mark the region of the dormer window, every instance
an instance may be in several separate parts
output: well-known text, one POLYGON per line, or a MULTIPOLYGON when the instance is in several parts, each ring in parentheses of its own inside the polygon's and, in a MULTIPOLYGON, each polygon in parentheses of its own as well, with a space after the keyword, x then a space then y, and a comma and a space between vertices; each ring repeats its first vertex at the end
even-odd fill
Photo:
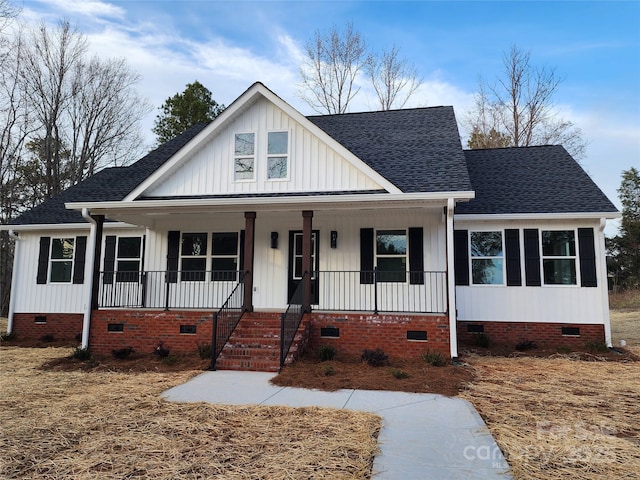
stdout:
POLYGON ((269 180, 288 179, 288 132, 277 131, 268 133, 267 160, 267 177, 269 180))
POLYGON ((234 164, 235 180, 240 181, 255 180, 255 133, 235 133, 234 164))

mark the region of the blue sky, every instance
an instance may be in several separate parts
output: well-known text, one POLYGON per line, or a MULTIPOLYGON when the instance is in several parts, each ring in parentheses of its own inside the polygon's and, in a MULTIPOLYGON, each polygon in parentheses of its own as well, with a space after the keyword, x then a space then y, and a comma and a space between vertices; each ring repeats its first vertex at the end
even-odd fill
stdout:
MULTIPOLYGON (((286 1, 238 2, 185 1, 29 0, 23 2, 22 19, 29 22, 69 20, 88 36, 92 50, 102 57, 122 56, 143 76, 139 91, 157 108, 143 122, 150 143, 154 142, 150 130, 158 108, 166 98, 185 89, 186 84, 197 79, 211 90, 218 103, 229 104, 255 81, 260 81, 305 115, 314 112, 298 98, 298 70, 305 42, 318 30, 323 31, 351 20, 374 50, 397 44, 403 56, 416 65, 425 82, 407 106, 453 105, 460 121, 471 104, 480 77, 490 81, 501 72, 503 53, 514 44, 531 53, 532 64, 554 67, 564 80, 556 98, 558 113, 581 128, 589 143, 586 156, 580 163, 616 205, 621 172, 633 166, 640 169, 640 1, 579 2, 423 1, 401 2, 286 1)), ((358 111, 375 109, 374 95, 364 87, 350 110, 358 111)))

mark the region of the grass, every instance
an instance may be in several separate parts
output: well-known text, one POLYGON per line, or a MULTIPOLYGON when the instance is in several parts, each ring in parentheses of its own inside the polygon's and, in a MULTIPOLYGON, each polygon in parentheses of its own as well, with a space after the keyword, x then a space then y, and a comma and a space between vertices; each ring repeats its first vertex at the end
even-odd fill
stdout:
POLYGON ((628 290, 623 292, 611 293, 609 294, 609 298, 610 308, 613 310, 620 310, 624 309, 635 310, 640 310, 640 290, 628 290))
POLYGON ((72 354, 73 350, 61 348, 21 348, 4 346, 0 350, 0 446, 3 453, 0 465, 0 478, 94 479, 99 478, 189 479, 196 478, 244 479, 249 478, 331 478, 362 479, 370 477, 373 457, 376 452, 380 418, 373 414, 334 409, 212 405, 206 404, 174 404, 160 399, 159 392, 185 381, 198 372, 190 371, 167 373, 121 373, 110 371, 43 371, 38 368, 42 363, 72 354))

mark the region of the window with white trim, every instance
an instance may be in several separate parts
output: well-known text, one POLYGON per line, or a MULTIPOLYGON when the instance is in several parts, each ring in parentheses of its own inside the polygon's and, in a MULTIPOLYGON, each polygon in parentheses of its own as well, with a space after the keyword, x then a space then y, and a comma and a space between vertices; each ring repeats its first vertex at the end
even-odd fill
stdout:
POLYGON ((473 285, 504 285, 504 258, 503 236, 502 231, 471 231, 470 236, 471 278, 473 285))
POLYGON ((235 133, 234 150, 234 179, 237 181, 250 181, 255 180, 255 133, 235 133))
POLYGON ((116 278, 116 282, 137 282, 139 279, 139 273, 141 269, 142 237, 119 237, 116 252, 116 267, 117 271, 116 278))
POLYGON ((212 281, 235 281, 237 277, 237 272, 239 269, 239 237, 238 232, 213 232, 212 237, 211 261, 212 281))
POLYGON ((50 266, 50 282, 55 283, 70 283, 72 280, 75 238, 51 238, 50 266))
POLYGON ((208 233, 183 233, 182 237, 180 253, 181 259, 180 267, 181 271, 181 281, 204 281, 207 268, 207 255, 208 233))
POLYGON ((543 230, 541 233, 542 251, 542 260, 544 284, 549 285, 577 285, 576 264, 576 253, 575 230, 543 230))
POLYGON ((288 178, 288 152, 289 148, 287 131, 275 131, 271 132, 268 132, 267 151, 267 178, 270 180, 279 180, 288 178))
POLYGON ((380 282, 406 282, 407 260, 407 234, 406 230, 376 230, 376 248, 375 248, 377 272, 377 280, 380 282))

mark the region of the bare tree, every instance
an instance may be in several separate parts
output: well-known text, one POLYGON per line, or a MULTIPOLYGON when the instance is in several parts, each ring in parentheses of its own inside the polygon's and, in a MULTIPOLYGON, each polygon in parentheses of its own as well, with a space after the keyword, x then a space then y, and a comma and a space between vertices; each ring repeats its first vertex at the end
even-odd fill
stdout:
POLYGON ((558 117, 554 97, 561 82, 554 69, 534 67, 530 61, 530 53, 520 50, 517 46, 513 46, 503 59, 504 70, 491 87, 480 80, 479 92, 476 94, 474 106, 467 116, 466 122, 476 140, 472 148, 492 146, 490 140, 492 129, 494 132, 493 137, 503 143, 507 138, 510 146, 524 146, 550 144, 563 144, 576 159, 584 157, 586 145, 581 132, 572 122, 558 117))
MULTIPOLYGON (((61 22, 56 28, 43 24, 34 30, 18 24, 2 49, 0 70, 0 221, 5 224, 25 210, 75 184, 107 165, 122 165, 141 154, 144 147, 140 135, 140 120, 152 108, 135 90, 140 77, 131 71, 123 59, 103 60, 96 57, 88 58, 86 37, 65 22, 61 22)), ((0 235, 0 310, 6 311, 11 272, 12 244, 3 231, 0 235)), ((3 5, 0 0, 0 17, 3 5)))
POLYGON ((370 56, 367 65, 367 73, 372 84, 376 92, 379 103, 382 110, 389 110, 393 108, 403 108, 405 104, 422 83, 422 79, 419 75, 416 67, 405 59, 399 57, 399 50, 394 44, 390 50, 384 50, 380 56, 370 56))
POLYGON ((326 35, 317 31, 313 40, 306 44, 306 60, 300 69, 300 73, 302 88, 300 92, 301 98, 309 104, 316 112, 332 114, 346 112, 349 104, 359 90, 355 83, 357 77, 367 61, 367 51, 365 41, 359 32, 355 30, 351 22, 346 25, 344 31, 340 31, 334 26, 326 35))

